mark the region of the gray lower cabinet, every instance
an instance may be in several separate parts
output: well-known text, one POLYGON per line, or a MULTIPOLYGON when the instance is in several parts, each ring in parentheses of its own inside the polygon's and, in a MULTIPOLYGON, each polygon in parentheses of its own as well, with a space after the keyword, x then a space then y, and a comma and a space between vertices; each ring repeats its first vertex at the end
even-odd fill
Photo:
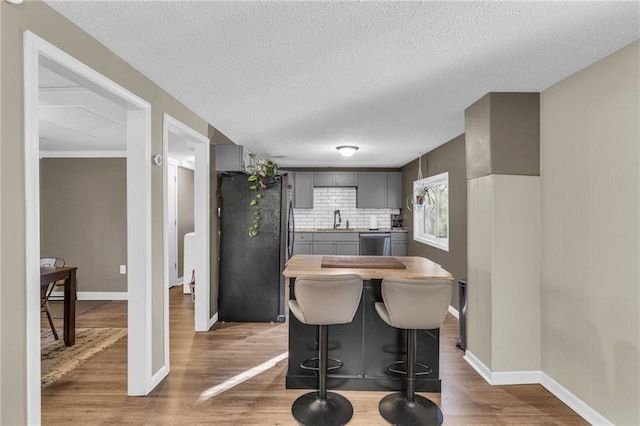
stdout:
POLYGON ((359 255, 359 233, 343 232, 323 232, 321 233, 313 233, 313 255, 359 255))
POLYGON ((406 234, 405 232, 391 232, 391 256, 407 256, 406 234))
POLYGON ((335 242, 330 242, 323 241, 319 242, 313 242, 313 249, 312 253, 315 255, 335 255, 335 242))
POLYGON ((335 255, 359 255, 359 242, 336 242, 335 249, 335 255))
POLYGON ((293 193, 293 200, 294 208, 298 208, 313 209, 313 172, 290 172, 292 177, 293 193))
POLYGON ((294 242, 293 253, 294 255, 299 254, 313 254, 313 242, 312 238, 313 234, 311 233, 299 232, 294 235, 294 242))
POLYGON ((357 204, 357 208, 401 208, 403 195, 402 192, 402 172, 358 172, 357 204))

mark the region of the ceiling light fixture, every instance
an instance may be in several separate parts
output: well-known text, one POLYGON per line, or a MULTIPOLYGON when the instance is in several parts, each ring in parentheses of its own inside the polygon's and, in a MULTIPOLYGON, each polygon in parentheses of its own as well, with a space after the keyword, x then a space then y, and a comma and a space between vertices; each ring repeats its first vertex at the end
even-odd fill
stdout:
POLYGON ((352 145, 340 145, 342 146, 337 146, 336 148, 342 156, 349 157, 353 155, 359 148, 358 146, 352 145))
POLYGON ((6 2, 12 4, 19 5, 23 3, 23 0, 6 0, 6 2))

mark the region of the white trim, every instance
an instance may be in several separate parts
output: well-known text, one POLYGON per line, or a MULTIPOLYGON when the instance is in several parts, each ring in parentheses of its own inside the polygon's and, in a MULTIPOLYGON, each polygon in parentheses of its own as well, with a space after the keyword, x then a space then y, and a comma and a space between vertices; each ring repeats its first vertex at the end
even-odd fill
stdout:
POLYGON ((450 305, 448 309, 448 312, 457 319, 459 319, 459 311, 452 306, 450 305))
POLYGON ((462 358, 486 381, 491 385, 540 384, 561 401, 592 425, 605 426, 611 426, 615 424, 607 419, 586 403, 545 373, 541 371, 498 372, 491 372, 488 367, 481 362, 471 351, 467 350, 462 358))
POLYGON ((470 365, 477 371, 484 380, 491 385, 507 385, 530 384, 540 384, 540 370, 522 371, 493 372, 469 350, 467 349, 463 358, 470 365))
POLYGON ((127 149, 128 153, 126 169, 127 175, 127 258, 128 270, 127 277, 129 298, 128 309, 128 325, 129 329, 128 348, 128 396, 146 396, 152 389, 151 382, 152 374, 152 307, 151 236, 152 232, 151 225, 152 220, 151 203, 151 108, 144 109, 127 111, 127 149))
MULTIPOLYGON (((448 188, 449 179, 448 172, 443 172, 429 177, 414 181, 412 186, 414 197, 413 221, 414 225, 413 232, 413 240, 449 252, 450 223, 447 223, 447 238, 440 238, 435 235, 426 234, 424 230, 425 214, 425 208, 426 200, 423 200, 422 204, 417 204, 417 198, 420 197, 424 198, 423 190, 428 187, 434 187, 439 184, 446 183, 448 188)), ((439 213, 436 213, 435 233, 439 225, 439 213)), ((435 204, 433 208, 439 210, 439 199, 436 198, 435 204)), ((449 213, 449 207, 447 204, 447 213, 449 213)))
POLYGON ((171 165, 194 171, 195 171, 195 163, 193 162, 182 160, 178 160, 174 158, 170 157, 168 157, 167 161, 169 165, 171 165))
POLYGON ((575 395, 552 378, 543 372, 541 372, 541 377, 540 384, 570 408, 592 425, 605 426, 612 426, 615 425, 575 395))
POLYGON ((491 385, 511 385, 534 384, 540 384, 540 370, 533 370, 531 371, 520 371, 498 372, 491 372, 491 385))
MULTIPOLYGON (((128 300, 128 292, 106 292, 82 291, 77 293, 77 300, 128 300)), ((55 291, 51 293, 52 298, 53 297, 61 298, 65 294, 61 291, 55 291)))
MULTIPOLYGON (((34 283, 39 281, 40 234, 39 175, 39 121, 38 108, 39 100, 38 87, 39 73, 38 69, 39 61, 39 38, 29 32, 25 32, 23 40, 24 48, 24 121, 25 153, 25 217, 26 283, 34 283)), ((36 425, 41 423, 41 399, 40 378, 41 372, 39 331, 40 323, 39 291, 35 285, 27 285, 25 293, 26 297, 26 341, 27 385, 27 424, 36 425)))
MULTIPOLYGON (((40 248, 39 161, 38 68, 41 64, 69 78, 80 81, 93 91, 127 109, 127 247, 129 271, 127 278, 129 303, 128 308, 128 395, 146 395, 151 389, 151 295, 151 181, 150 162, 151 130, 151 104, 29 31, 23 31, 24 60, 25 207, 25 225, 26 275, 27 283, 39 280, 39 254, 40 248)), ((29 424, 39 424, 41 420, 39 322, 40 324, 39 291, 37 286, 26 286, 27 331, 27 419, 29 424)))
POLYGON ((206 143, 195 144, 195 150, 196 168, 194 174, 194 228, 195 234, 194 243, 196 278, 194 315, 195 313, 195 331, 207 331, 211 328, 212 320, 210 302, 210 188, 210 145, 207 139, 206 143))
MULTIPOLYGON (((157 374, 163 373, 168 376, 170 369, 170 334, 169 329, 170 325, 169 316, 169 284, 171 281, 169 270, 170 266, 169 253, 169 237, 170 233, 168 220, 170 204, 169 199, 169 173, 170 161, 166 161, 162 167, 163 181, 163 250, 163 313, 164 343, 163 347, 164 359, 164 363, 163 367, 157 374)), ((167 119, 168 115, 163 113, 163 138, 162 142, 163 146, 162 152, 167 156, 168 152, 169 128, 167 119)), ((157 381, 155 374, 153 382, 157 381)), ((177 220, 177 213, 174 218, 177 220)), ((173 241, 176 245, 178 241, 173 241)), ((176 257, 178 252, 176 247, 176 257)), ((174 173, 173 177, 177 176, 174 173)))
POLYGON ((491 372, 488 367, 481 362, 469 349, 466 349, 463 358, 487 383, 491 384, 491 372))
MULTIPOLYGON (((194 182, 194 228, 195 236, 194 243, 196 278, 196 282, 202 285, 196 285, 196 292, 194 312, 195 331, 208 331, 216 321, 210 315, 210 234, 209 229, 210 211, 210 143, 207 137, 169 115, 165 113, 163 117, 163 151, 169 156, 168 145, 170 132, 186 138, 194 143, 195 155, 194 182)), ((168 237, 169 233, 168 224, 165 220, 163 224, 164 248, 164 281, 166 290, 165 303, 165 310, 166 332, 168 333, 168 284, 169 280, 168 260, 169 246, 168 237)), ((164 217, 168 217, 168 164, 163 169, 164 176, 163 207, 164 217)), ((168 357, 168 345, 166 348, 168 357)))
POLYGON ((127 151, 39 151, 40 158, 127 158, 127 151))
POLYGON ((167 359, 166 363, 152 376, 151 381, 151 387, 154 388, 168 375, 170 370, 169 365, 169 360, 167 359))

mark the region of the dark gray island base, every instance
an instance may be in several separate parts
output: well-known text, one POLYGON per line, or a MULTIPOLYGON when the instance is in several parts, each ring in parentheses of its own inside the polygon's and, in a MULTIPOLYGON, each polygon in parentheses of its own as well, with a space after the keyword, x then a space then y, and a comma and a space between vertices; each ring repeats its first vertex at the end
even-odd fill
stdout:
MULTIPOLYGON (((378 315, 374 306, 375 302, 381 302, 381 279, 365 280, 360 304, 352 322, 348 324, 329 326, 329 358, 339 359, 344 363, 343 367, 329 372, 327 379, 328 389, 386 391, 397 391, 406 389, 406 376, 388 371, 386 366, 392 362, 406 359, 406 331, 388 326, 378 315)), ((286 389, 313 389, 318 387, 317 372, 301 368, 300 363, 318 355, 318 345, 317 327, 303 324, 293 315, 289 315, 289 352, 286 389)), ((439 329, 434 330, 422 330, 418 332, 417 361, 430 367, 432 371, 428 374, 416 377, 416 391, 425 392, 441 392, 441 381, 439 377, 439 329)), ((290 277, 290 297, 294 298, 295 278, 290 277)))

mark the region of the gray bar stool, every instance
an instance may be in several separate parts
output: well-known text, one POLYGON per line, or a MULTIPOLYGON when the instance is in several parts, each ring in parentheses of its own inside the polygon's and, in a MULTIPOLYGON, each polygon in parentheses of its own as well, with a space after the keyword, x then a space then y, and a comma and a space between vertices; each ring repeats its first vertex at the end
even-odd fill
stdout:
POLYGON ((441 425, 443 421, 443 415, 440 409, 434 402, 415 393, 416 365, 416 342, 417 330, 440 328, 448 310, 452 293, 452 281, 430 281, 414 279, 386 278, 382 281, 381 290, 384 303, 378 301, 375 305, 376 311, 385 322, 393 327, 407 330, 407 388, 406 393, 399 392, 387 395, 379 402, 379 410, 382 417, 390 423, 396 425, 441 425))
POLYGON ((350 402, 343 396, 332 392, 327 392, 328 325, 348 323, 352 321, 360 302, 363 284, 362 278, 356 274, 345 274, 330 276, 321 276, 307 275, 298 277, 295 282, 294 291, 296 300, 289 300, 290 310, 301 323, 318 326, 319 332, 319 390, 305 394, 296 399, 291 407, 293 416, 301 425, 344 425, 350 420, 353 414, 353 408, 350 402))

